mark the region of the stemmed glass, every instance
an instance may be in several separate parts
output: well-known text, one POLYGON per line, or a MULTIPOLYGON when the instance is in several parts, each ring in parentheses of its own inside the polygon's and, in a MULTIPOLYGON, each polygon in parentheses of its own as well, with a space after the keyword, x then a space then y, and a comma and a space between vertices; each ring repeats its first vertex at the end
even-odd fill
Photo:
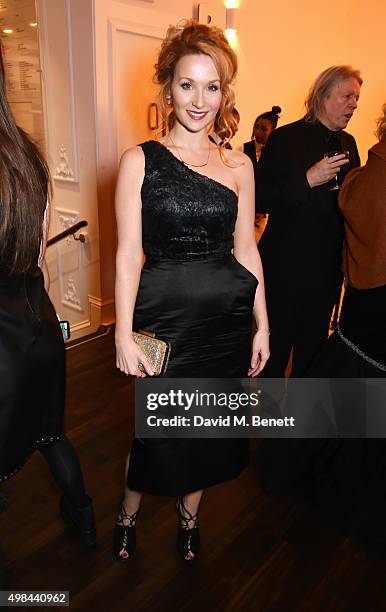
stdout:
MULTIPOLYGON (((345 155, 346 159, 349 159, 349 151, 335 150, 333 151, 329 151, 324 154, 324 157, 332 157, 343 154, 345 155)), ((329 189, 331 191, 335 191, 340 189, 338 182, 338 178, 337 173, 333 179, 334 183, 329 189)))

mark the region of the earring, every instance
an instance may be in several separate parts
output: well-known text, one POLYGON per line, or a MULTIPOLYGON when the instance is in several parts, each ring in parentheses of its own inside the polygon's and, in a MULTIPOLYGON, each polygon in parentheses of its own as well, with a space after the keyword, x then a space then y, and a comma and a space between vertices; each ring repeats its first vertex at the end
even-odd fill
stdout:
POLYGON ((171 96, 167 95, 169 96, 166 96, 166 100, 168 105, 172 104, 171 103, 171 96))

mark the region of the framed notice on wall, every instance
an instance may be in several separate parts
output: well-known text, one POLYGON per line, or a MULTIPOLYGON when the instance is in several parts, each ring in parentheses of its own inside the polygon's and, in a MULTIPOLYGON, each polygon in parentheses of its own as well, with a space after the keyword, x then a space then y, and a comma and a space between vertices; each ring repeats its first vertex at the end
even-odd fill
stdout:
POLYGON ((45 151, 44 119, 43 112, 40 58, 39 52, 38 29, 36 18, 35 0, 0 0, 0 31, 4 64, 6 76, 7 97, 17 124, 37 143, 41 150, 45 151))

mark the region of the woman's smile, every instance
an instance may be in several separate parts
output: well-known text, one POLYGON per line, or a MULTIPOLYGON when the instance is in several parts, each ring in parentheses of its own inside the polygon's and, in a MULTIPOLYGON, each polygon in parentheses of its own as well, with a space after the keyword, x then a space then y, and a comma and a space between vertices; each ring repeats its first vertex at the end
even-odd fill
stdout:
POLYGON ((187 110, 187 113, 190 118, 197 121, 197 120, 201 120, 205 118, 207 116, 208 112, 209 111, 201 111, 187 110))

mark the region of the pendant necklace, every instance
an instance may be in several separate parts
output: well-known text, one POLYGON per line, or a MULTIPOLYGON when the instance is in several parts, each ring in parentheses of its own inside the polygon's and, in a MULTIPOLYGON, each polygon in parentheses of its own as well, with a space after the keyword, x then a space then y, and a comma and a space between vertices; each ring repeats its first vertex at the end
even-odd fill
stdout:
POLYGON ((208 155, 205 163, 201 164, 194 164, 188 163, 184 161, 181 155, 179 148, 174 142, 170 134, 169 133, 168 137, 177 151, 178 155, 180 159, 183 164, 189 167, 199 168, 204 167, 208 164, 210 155, 210 145, 208 148, 208 155))

